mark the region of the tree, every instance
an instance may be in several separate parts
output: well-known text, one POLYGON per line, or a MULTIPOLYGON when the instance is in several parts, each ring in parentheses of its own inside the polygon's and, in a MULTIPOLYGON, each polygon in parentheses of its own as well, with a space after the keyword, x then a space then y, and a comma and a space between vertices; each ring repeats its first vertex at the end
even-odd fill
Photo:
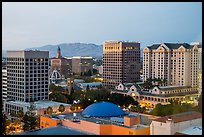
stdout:
POLYGON ((86 74, 86 76, 92 76, 92 70, 91 72, 90 68, 86 74))
POLYGON ((89 85, 87 85, 86 90, 87 91, 89 91, 90 90, 89 85))
POLYGON ((61 113, 65 111, 65 109, 64 105, 61 104, 59 107, 59 109, 58 109, 61 113))
POLYGON ((22 122, 23 120, 24 125, 23 126, 23 130, 26 131, 32 130, 39 126, 38 117, 31 115, 27 115, 27 112, 24 116, 22 122))
POLYGON ((67 99, 66 96, 61 93, 57 92, 54 92, 49 95, 49 99, 54 101, 63 103, 67 103, 67 99))
POLYGON ((72 87, 71 90, 70 95, 72 96, 74 92, 74 87, 72 87))
POLYGON ((46 113, 50 115, 51 113, 52 115, 53 111, 52 107, 49 106, 47 109, 46 113))
POLYGON ((98 71, 96 70, 98 69, 93 69, 93 74, 96 75, 98 71))
POLYGON ((21 119, 22 119, 24 115, 23 111, 19 110, 21 111, 17 112, 17 117, 21 119))
POLYGON ((2 134, 5 135, 6 135, 6 125, 7 127, 6 122, 7 118, 5 114, 3 114, 2 121, 2 134))
POLYGON ((202 113, 202 93, 199 97, 198 102, 198 112, 202 113))

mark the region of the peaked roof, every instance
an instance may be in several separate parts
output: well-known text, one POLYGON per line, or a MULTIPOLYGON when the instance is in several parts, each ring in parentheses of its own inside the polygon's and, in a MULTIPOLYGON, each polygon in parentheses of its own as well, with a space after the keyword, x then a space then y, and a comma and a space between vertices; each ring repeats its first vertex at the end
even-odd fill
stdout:
MULTIPOLYGON (((181 46, 183 46, 188 49, 192 48, 194 45, 191 45, 187 43, 162 43, 164 44, 170 49, 177 49, 181 46)), ((152 44, 154 45, 147 47, 150 49, 156 49, 162 44, 152 44)))

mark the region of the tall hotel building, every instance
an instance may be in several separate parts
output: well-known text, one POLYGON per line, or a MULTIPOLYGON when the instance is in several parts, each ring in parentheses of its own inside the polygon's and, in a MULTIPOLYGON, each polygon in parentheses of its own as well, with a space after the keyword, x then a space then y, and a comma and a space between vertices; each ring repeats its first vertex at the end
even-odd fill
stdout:
POLYGON ((135 82, 139 81, 140 77, 140 43, 136 42, 131 42, 113 41, 107 41, 103 43, 103 85, 107 87, 108 88, 114 88, 120 83, 128 83, 135 82))
POLYGON ((157 78, 166 79, 167 81, 167 85, 184 86, 190 86, 197 89, 198 83, 198 45, 190 45, 186 43, 164 43, 162 44, 155 44, 149 47, 144 48, 143 51, 143 67, 144 81, 151 77, 153 78, 157 78))
POLYGON ((48 100, 48 91, 49 93, 48 86, 48 64, 49 52, 47 51, 7 51, 7 100, 17 101, 24 102, 29 102, 41 100, 48 100))

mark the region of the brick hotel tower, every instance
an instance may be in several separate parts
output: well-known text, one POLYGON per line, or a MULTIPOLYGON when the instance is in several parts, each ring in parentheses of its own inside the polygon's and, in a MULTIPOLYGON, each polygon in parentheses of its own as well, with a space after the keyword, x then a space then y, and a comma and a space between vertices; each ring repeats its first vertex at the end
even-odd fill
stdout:
POLYGON ((103 44, 103 85, 108 88, 113 88, 120 83, 130 83, 139 81, 140 77, 140 43, 136 42, 131 42, 113 41, 105 41, 103 44))

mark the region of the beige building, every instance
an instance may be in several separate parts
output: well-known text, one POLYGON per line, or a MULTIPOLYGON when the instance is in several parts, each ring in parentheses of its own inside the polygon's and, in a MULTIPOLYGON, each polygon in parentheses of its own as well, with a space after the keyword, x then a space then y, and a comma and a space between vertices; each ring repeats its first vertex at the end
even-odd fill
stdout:
POLYGON ((93 58, 91 57, 87 57, 76 56, 72 57, 72 72, 75 74, 81 75, 81 73, 86 73, 90 70, 92 74, 93 72, 93 58))
POLYGON ((113 41, 107 41, 103 43, 103 85, 109 88, 113 88, 120 83, 124 83, 135 82, 139 81, 140 77, 140 43, 136 42, 131 42, 113 41))
POLYGON ((191 86, 163 86, 157 87, 157 86, 150 90, 145 91, 141 91, 141 89, 139 86, 139 85, 129 83, 125 83, 123 84, 121 83, 117 86, 116 86, 115 90, 112 90, 111 93, 117 93, 125 95, 129 95, 135 98, 135 100, 137 100, 141 106, 145 106, 149 108, 154 108, 156 104, 160 103, 164 105, 167 104, 168 104, 172 101, 178 101, 182 103, 186 103, 193 104, 195 103, 195 100, 198 96, 198 91, 194 88, 189 87, 191 86))
POLYGON ((163 43, 161 44, 155 44, 149 47, 144 48, 143 51, 143 69, 144 81, 148 78, 152 77, 153 78, 157 78, 166 79, 167 81, 167 85, 183 86, 187 86, 198 87, 198 72, 197 74, 198 68, 198 45, 190 45, 186 43, 163 43))
POLYGON ((49 74, 51 75, 52 74, 54 70, 56 70, 60 73, 60 77, 63 76, 66 78, 72 75, 72 59, 70 58, 66 58, 61 56, 61 51, 60 47, 58 47, 57 54, 57 56, 52 58, 51 59, 51 66, 49 74))
POLYGON ((196 127, 201 127, 201 134, 202 132, 202 114, 197 112, 184 112, 186 113, 182 113, 174 115, 167 116, 155 119, 154 119, 150 125, 150 135, 174 135, 178 133, 183 130, 193 126, 196 127))

